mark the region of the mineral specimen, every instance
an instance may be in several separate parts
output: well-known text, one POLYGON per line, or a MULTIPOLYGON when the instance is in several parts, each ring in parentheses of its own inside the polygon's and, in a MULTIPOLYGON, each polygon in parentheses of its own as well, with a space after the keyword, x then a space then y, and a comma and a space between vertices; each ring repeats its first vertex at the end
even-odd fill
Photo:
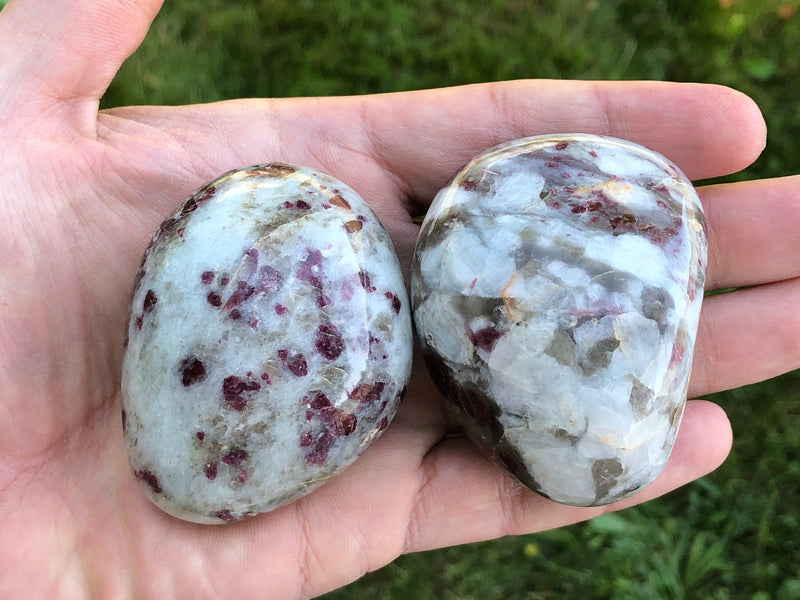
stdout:
POLYGON ((397 260, 390 239, 370 208, 346 185, 311 169, 281 164, 267 164, 229 172, 198 191, 164 221, 147 250, 137 277, 129 315, 122 379, 123 424, 130 465, 144 492, 163 510, 184 520, 219 524, 267 511, 309 492, 349 465, 387 427, 401 400, 410 371, 412 339, 410 309, 397 260))
POLYGON ((626 497, 651 482, 661 471, 671 451, 684 406, 703 289, 706 260, 706 238, 700 202, 690 182, 666 158, 628 141, 579 134, 527 138, 490 149, 470 162, 435 199, 425 219, 414 258, 411 293, 418 335, 430 372, 469 434, 488 449, 526 486, 558 502, 581 506, 606 504, 626 497))

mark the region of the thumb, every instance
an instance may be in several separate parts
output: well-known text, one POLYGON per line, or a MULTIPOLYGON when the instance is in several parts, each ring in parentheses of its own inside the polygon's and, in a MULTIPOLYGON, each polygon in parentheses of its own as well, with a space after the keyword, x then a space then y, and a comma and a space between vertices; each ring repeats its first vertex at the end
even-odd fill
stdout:
POLYGON ((19 131, 48 124, 51 132, 53 122, 58 121, 63 132, 64 121, 73 130, 93 137, 99 100, 124 60, 139 46, 163 0, 12 0, 0 13, 0 90, 0 130, 19 131))

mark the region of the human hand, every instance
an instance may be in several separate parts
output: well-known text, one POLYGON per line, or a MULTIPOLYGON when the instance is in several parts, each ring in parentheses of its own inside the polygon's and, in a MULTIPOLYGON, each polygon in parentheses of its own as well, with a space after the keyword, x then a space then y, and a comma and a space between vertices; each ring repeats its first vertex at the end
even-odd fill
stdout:
MULTIPOLYGON (((437 190, 473 155, 501 141, 548 132, 590 132, 626 138, 662 152, 695 179, 731 173, 749 164, 764 146, 764 126, 757 108, 745 97, 721 87, 651 83, 516 82, 402 94, 349 98, 236 101, 203 106, 121 108, 98 113, 98 101, 123 59, 136 48, 161 2, 157 0, 13 0, 0 14, 0 447, 0 597, 310 597, 345 584, 403 553, 561 526, 658 496, 714 469, 725 457, 732 441, 728 421, 719 407, 703 401, 689 402, 670 463, 658 481, 621 504, 589 509, 560 506, 522 488, 461 437, 451 435, 450 423, 421 363, 416 364, 405 402, 389 429, 356 463, 316 492, 274 512, 218 528, 181 522, 161 512, 140 494, 127 466, 119 416, 119 374, 127 298, 141 253, 162 218, 195 188, 225 170, 257 162, 282 161, 312 166, 345 181, 372 205, 391 235, 407 274, 417 230, 412 216, 423 212, 437 190)), ((700 190, 709 223, 709 288, 753 287, 707 299, 703 309, 691 385, 692 397, 761 380, 798 367, 800 258, 798 178, 715 186, 700 190)))

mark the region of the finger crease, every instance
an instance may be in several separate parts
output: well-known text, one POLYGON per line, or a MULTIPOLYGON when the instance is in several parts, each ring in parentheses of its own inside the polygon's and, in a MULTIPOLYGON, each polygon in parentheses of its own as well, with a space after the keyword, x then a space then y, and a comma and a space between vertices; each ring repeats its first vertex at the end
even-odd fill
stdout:
POLYGON ((425 498, 428 488, 437 475, 437 470, 435 461, 430 458, 433 448, 421 458, 418 472, 422 472, 421 481, 411 501, 411 504, 406 525, 406 533, 402 548, 402 554, 414 551, 419 538, 419 525, 421 518, 420 514, 424 512, 425 498))

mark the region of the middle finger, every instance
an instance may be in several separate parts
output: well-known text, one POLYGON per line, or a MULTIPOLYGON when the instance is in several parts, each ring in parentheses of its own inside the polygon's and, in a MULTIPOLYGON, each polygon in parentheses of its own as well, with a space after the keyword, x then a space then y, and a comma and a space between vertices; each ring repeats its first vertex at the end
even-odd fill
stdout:
POLYGON ((800 179, 800 175, 780 178, 710 186, 698 190, 703 204, 708 225, 709 256, 706 289, 710 290, 757 285, 785 280, 800 276, 800 179))

